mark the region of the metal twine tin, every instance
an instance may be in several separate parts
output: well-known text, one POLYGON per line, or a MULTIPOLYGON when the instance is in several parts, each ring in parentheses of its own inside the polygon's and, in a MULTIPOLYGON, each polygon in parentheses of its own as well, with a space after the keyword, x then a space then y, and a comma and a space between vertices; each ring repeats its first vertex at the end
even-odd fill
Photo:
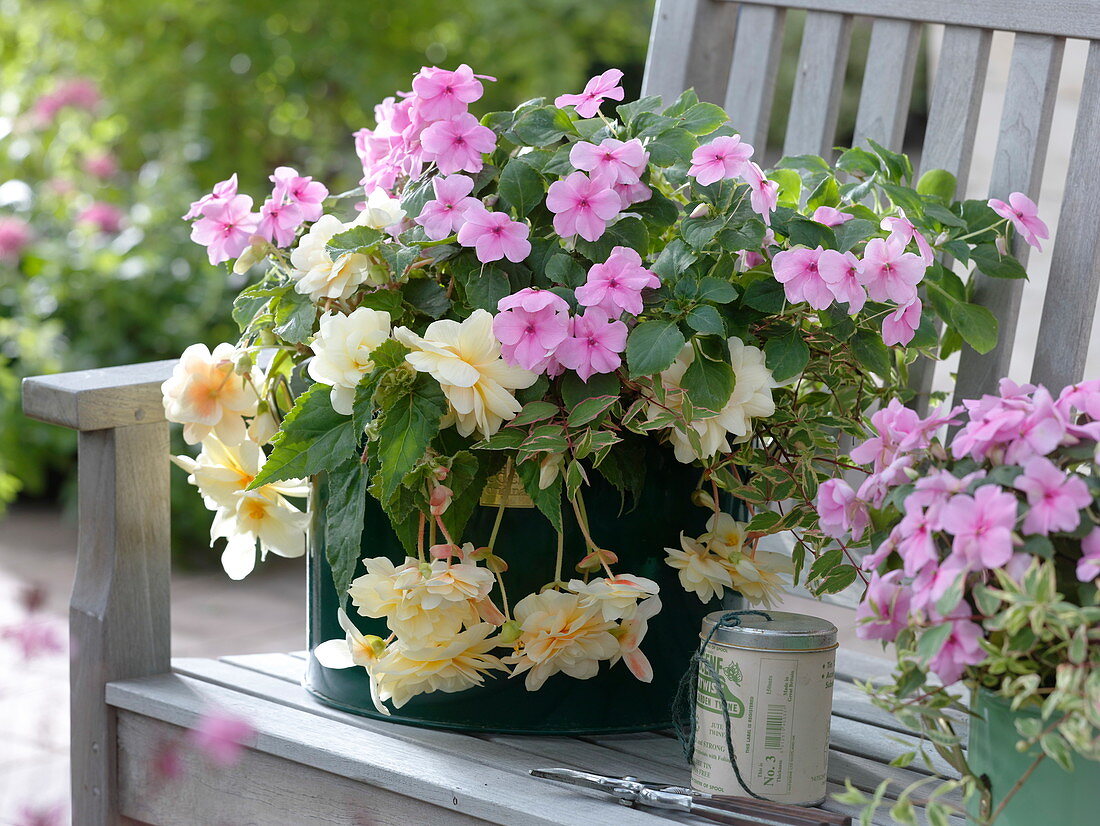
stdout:
POLYGON ((692 786, 699 791, 736 796, 753 796, 790 804, 815 805, 825 800, 829 735, 837 628, 825 619, 795 613, 772 611, 739 615, 735 624, 721 621, 726 612, 715 612, 704 617, 701 636, 706 643, 701 655, 711 667, 699 668, 696 699, 692 786), (725 711, 728 715, 734 761, 728 755, 725 711))

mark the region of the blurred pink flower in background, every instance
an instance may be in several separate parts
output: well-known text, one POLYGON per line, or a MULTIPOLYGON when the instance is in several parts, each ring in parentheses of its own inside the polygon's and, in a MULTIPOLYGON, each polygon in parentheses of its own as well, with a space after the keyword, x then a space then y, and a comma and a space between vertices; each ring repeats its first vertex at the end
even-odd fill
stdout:
POLYGON ((75 219, 77 223, 89 225, 98 232, 108 234, 115 234, 120 231, 123 217, 123 212, 118 208, 106 202, 97 201, 80 212, 75 219))
POLYGON ((85 172, 94 177, 103 180, 111 178, 118 172, 118 162, 114 155, 109 152, 102 152, 87 156, 84 161, 83 168, 85 172))
POLYGON ((255 734, 255 729, 248 721, 225 710, 215 708, 206 712, 189 734, 189 739, 193 746, 212 762, 220 766, 227 767, 236 763, 246 748, 245 742, 255 734))
POLYGON ((42 806, 27 805, 22 807, 11 826, 63 826, 67 822, 66 815, 67 806, 63 803, 57 803, 52 805, 42 806))
POLYGON ((0 220, 0 261, 17 262, 23 250, 32 239, 32 234, 30 226, 27 222, 20 218, 12 216, 2 216, 0 220))
POLYGON ((46 591, 40 587, 28 586, 19 591, 18 600, 25 614, 17 623, 0 628, 0 640, 13 642, 26 662, 50 654, 63 652, 66 648, 66 638, 57 620, 40 612, 46 601, 46 591))
POLYGON ((102 98, 97 84, 90 79, 78 77, 61 81, 51 92, 41 95, 32 106, 31 113, 35 121, 41 126, 50 125, 60 110, 66 107, 87 111, 94 111, 101 102, 102 98))

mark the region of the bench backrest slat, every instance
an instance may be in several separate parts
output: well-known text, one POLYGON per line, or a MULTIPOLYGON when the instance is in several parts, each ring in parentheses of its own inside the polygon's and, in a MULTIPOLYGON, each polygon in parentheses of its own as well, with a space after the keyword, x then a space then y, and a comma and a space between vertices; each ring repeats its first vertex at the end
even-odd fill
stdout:
POLYGON ((823 12, 809 11, 806 16, 784 145, 784 155, 813 154, 830 154, 833 145, 851 35, 852 16, 823 12))
POLYGON ((767 139, 786 16, 786 11, 782 8, 743 6, 740 13, 725 99, 725 109, 750 144, 763 150, 767 139))
POLYGON ((909 21, 885 19, 878 19, 873 23, 853 140, 854 145, 865 145, 868 138, 886 146, 900 146, 903 138, 912 91, 913 80, 921 37, 921 25, 909 21))

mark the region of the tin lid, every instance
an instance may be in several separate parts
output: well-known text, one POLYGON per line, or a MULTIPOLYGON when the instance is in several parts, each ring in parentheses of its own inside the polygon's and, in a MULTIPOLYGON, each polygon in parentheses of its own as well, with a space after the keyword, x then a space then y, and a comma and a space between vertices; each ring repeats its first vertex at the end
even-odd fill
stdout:
MULTIPOLYGON (((746 613, 738 615, 739 625, 722 625, 715 632, 712 640, 719 644, 759 650, 817 650, 833 648, 836 644, 837 629, 831 622, 818 617, 782 611, 767 611, 770 621, 758 613, 746 613)), ((718 611, 704 616, 701 637, 705 639, 722 617, 732 612, 718 611)))

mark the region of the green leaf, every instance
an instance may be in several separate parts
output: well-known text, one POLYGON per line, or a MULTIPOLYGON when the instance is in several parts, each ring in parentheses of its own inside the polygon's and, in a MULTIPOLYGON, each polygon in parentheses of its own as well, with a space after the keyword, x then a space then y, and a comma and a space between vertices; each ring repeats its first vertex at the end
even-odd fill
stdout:
POLYGON ((785 305, 786 301, 784 288, 782 284, 775 280, 769 271, 767 276, 751 283, 745 290, 743 302, 747 306, 764 313, 779 313, 785 305))
POLYGON ((518 217, 522 218, 541 202, 545 194, 545 187, 539 174, 520 158, 514 158, 504 167, 499 180, 499 193, 516 211, 518 217))
POLYGON ((461 256, 453 261, 453 270, 466 295, 469 304, 476 309, 483 309, 496 314, 498 301, 511 293, 511 286, 505 272, 494 264, 482 264, 471 256, 461 256))
POLYGON ((998 323, 996 318, 987 308, 971 303, 958 303, 951 308, 951 323, 962 338, 980 354, 988 353, 997 345, 998 337, 998 323))
POLYGON ((520 428, 504 427, 495 434, 472 445, 472 449, 483 450, 505 450, 516 449, 527 437, 527 433, 520 428))
POLYGON ((593 374, 586 383, 574 371, 568 371, 561 380, 561 393, 566 409, 570 410, 581 404, 584 400, 600 396, 610 396, 619 397, 621 390, 621 385, 619 379, 614 373, 604 374, 593 374))
POLYGON ((927 662, 938 654, 952 632, 953 623, 948 621, 923 632, 918 640, 916 652, 923 662, 927 662))
POLYGON ((706 276, 700 280, 696 294, 697 299, 718 304, 725 304, 733 301, 737 296, 737 289, 726 280, 715 276, 706 276))
POLYGON ((868 330, 859 330, 849 341, 857 361, 881 377, 887 379, 892 375, 893 359, 890 350, 884 343, 880 335, 868 330))
POLYGON ((808 575, 808 579, 813 580, 825 575, 843 561, 843 551, 839 548, 834 548, 824 553, 815 560, 812 564, 808 575))
POLYGON ((629 103, 623 104, 616 107, 616 112, 624 125, 630 126, 640 114, 654 112, 661 107, 662 101, 661 96, 645 96, 629 103))
POLYGON ((680 126, 696 136, 708 135, 727 122, 728 118, 725 111, 715 104, 703 102, 692 106, 678 118, 680 126))
POLYGON ((913 171, 910 160, 906 155, 890 151, 873 140, 868 139, 868 143, 883 162, 885 168, 893 179, 898 182, 911 178, 913 171))
POLYGON ((522 114, 515 123, 512 130, 522 143, 530 146, 541 147, 554 143, 563 138, 567 133, 574 131, 567 114, 553 107, 544 106, 532 109, 522 114), (559 112, 562 117, 558 118, 559 112))
POLYGON ((674 360, 685 343, 684 337, 675 323, 665 320, 653 320, 640 323, 630 334, 627 341, 626 355, 632 377, 656 374, 668 367, 674 360))
POLYGON ((356 456, 352 456, 328 472, 325 478, 328 496, 324 512, 325 555, 332 572, 333 583, 343 606, 344 597, 352 580, 361 551, 367 486, 369 481, 367 466, 356 456))
POLYGON ((590 397, 571 409, 567 419, 567 425, 571 428, 581 427, 598 419, 618 401, 618 395, 613 396, 602 396, 590 397))
POLYGON ((524 489, 542 514, 546 517, 555 530, 559 532, 563 532, 562 507, 562 479, 560 473, 546 489, 539 489, 540 465, 538 461, 528 461, 518 465, 517 470, 524 489))
POLYGON ((877 224, 865 219, 855 218, 838 226, 833 229, 837 249, 842 252, 850 251, 854 246, 867 240, 878 231, 877 224))
POLYGON ((461 536, 469 519, 478 505, 489 470, 489 462, 481 462, 477 456, 467 451, 460 451, 452 457, 446 483, 453 493, 451 504, 441 518, 453 537, 461 536))
POLYGON ((794 215, 785 228, 780 228, 788 237, 792 245, 804 245, 810 248, 821 246, 828 248, 836 247, 836 236, 834 230, 800 215, 794 215))
POLYGON ((278 300, 274 312, 274 322, 273 332, 284 340, 292 344, 304 343, 312 332, 317 313, 317 309, 309 297, 288 289, 278 300))
POLYGON ((317 383, 299 396, 273 440, 271 453, 248 489, 255 489, 271 482, 294 478, 306 478, 322 471, 332 469, 356 453, 362 429, 354 427, 353 418, 337 413, 330 404, 330 386, 317 383))
POLYGON ((381 241, 384 235, 382 231, 364 226, 358 226, 335 235, 328 241, 326 248, 329 254, 334 261, 343 254, 358 252, 375 247, 381 241))
POLYGON ((419 373, 409 390, 384 409, 378 432, 377 452, 380 466, 382 498, 389 499, 403 478, 423 456, 431 440, 439 430, 440 419, 446 409, 446 401, 438 382, 426 374, 419 373))
POLYGON ((557 405, 544 401, 533 401, 524 406, 520 412, 509 424, 517 427, 545 420, 556 416, 561 410, 557 405))
POLYGON ((683 240, 673 239, 661 252, 651 269, 664 281, 676 281, 695 261, 697 256, 683 240))
POLYGON ((545 266, 545 272, 548 278, 554 283, 573 289, 585 284, 587 275, 584 266, 570 255, 565 253, 559 253, 551 256, 547 259, 545 266))
POLYGON ((712 241, 717 233, 726 225, 727 216, 722 215, 714 218, 685 218, 681 224, 680 231, 685 241, 696 250, 702 250, 712 241))
POLYGON ((849 173, 859 178, 869 178, 882 169, 882 162, 872 153, 862 148, 854 147, 843 152, 837 161, 837 167, 841 170, 849 173))
POLYGON ((817 155, 806 154, 804 155, 784 156, 776 166, 779 168, 802 169, 812 172, 818 172, 826 174, 830 174, 832 170, 827 162, 821 157, 817 155))
POLYGON ((830 174, 822 179, 815 189, 811 192, 807 199, 807 210, 815 210, 821 206, 836 207, 840 206, 840 192, 836 178, 830 174))
POLYGON ((781 382, 799 375, 805 368, 809 361, 810 354, 808 344, 803 340, 800 329, 796 328, 784 336, 770 339, 765 343, 764 350, 766 358, 766 363, 776 381, 781 382))
POLYGON ((272 287, 258 284, 250 287, 241 292, 233 301, 232 316, 242 333, 246 330, 260 310, 269 303, 272 297, 284 295, 287 290, 292 289, 290 285, 279 287, 272 287))
POLYGON ((948 205, 954 200, 957 189, 957 179, 953 174, 943 169, 932 169, 922 174, 917 183, 916 191, 920 194, 934 197, 948 205))
POLYGON ((431 318, 438 319, 444 316, 451 308, 451 303, 443 287, 433 279, 413 279, 402 285, 401 290, 405 300, 419 311, 431 318))
POLYGON ((802 186, 802 180, 798 172, 792 169, 776 169, 771 171, 768 177, 779 185, 779 203, 792 208, 797 208, 800 202, 802 186))
POLYGON ((823 579, 817 589, 818 594, 829 594, 840 593, 850 586, 857 578, 857 570, 852 565, 837 565, 823 579))
POLYGON ((657 166, 665 167, 689 161, 692 154, 699 145, 698 140, 688 131, 678 127, 667 130, 645 145, 650 154, 650 162, 657 166))
POLYGON ((649 241, 648 232, 643 222, 635 217, 623 217, 610 226, 596 242, 590 242, 578 237, 576 243, 576 249, 593 263, 605 262, 615 246, 622 246, 632 248, 645 258, 648 252, 649 241))
POLYGON ((678 117, 700 101, 694 89, 690 88, 681 93, 675 102, 665 109, 663 113, 666 117, 674 118, 678 117))
POLYGON ((692 329, 703 334, 726 335, 725 325, 720 314, 714 306, 707 304, 695 306, 689 313, 685 320, 692 329))
POLYGON ((735 386, 735 378, 731 365, 724 361, 714 361, 697 354, 683 375, 681 382, 683 388, 694 406, 715 412, 720 411, 729 400, 735 386))
POLYGON ((994 244, 988 243, 979 245, 973 248, 971 254, 974 261, 982 273, 992 278, 1027 279, 1027 273, 1022 264, 1014 257, 1010 255, 1001 255, 994 244))
POLYGON ((363 296, 359 306, 389 313, 391 320, 396 318, 402 312, 402 293, 391 290, 377 290, 363 296))

